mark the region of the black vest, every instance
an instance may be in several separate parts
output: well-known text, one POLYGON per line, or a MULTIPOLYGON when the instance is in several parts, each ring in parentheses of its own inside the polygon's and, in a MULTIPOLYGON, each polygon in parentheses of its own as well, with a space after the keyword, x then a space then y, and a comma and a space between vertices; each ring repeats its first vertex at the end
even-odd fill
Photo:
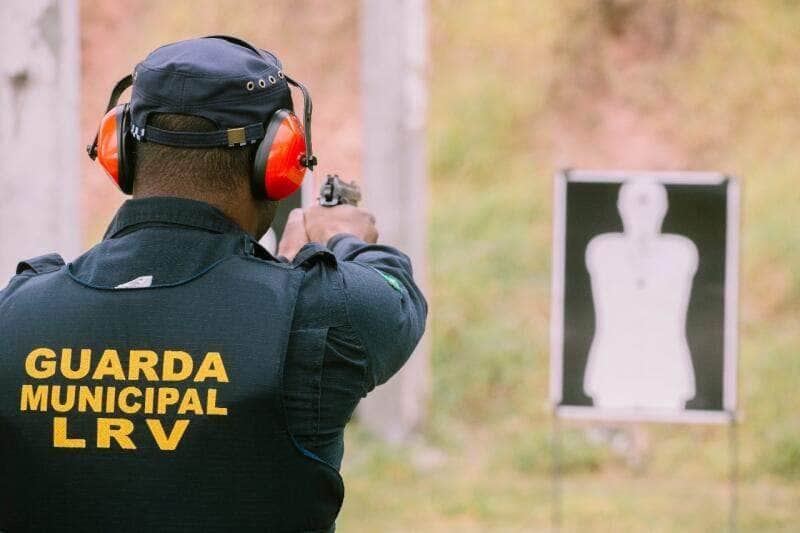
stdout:
MULTIPOLYGON (((221 261, 194 279, 169 287, 110 289, 87 286, 54 256, 20 265, 38 273, 20 283, 0 304, 0 531, 328 531, 333 525, 344 497, 340 473, 298 446, 288 431, 283 404, 282 374, 295 302, 304 273, 302 257, 293 266, 270 263, 238 255, 221 261)), ((314 261, 313 251, 307 250, 306 261, 314 261)))

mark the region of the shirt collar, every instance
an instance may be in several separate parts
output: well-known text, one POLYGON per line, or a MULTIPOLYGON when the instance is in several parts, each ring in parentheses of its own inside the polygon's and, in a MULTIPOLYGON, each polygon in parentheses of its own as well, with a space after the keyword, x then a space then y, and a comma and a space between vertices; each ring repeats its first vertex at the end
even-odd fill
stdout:
POLYGON ((246 233, 243 229, 227 217, 217 208, 207 203, 190 199, 174 197, 152 197, 148 198, 127 200, 119 209, 109 226, 104 236, 104 240, 113 238, 125 229, 138 224, 155 222, 168 223, 198 228, 220 233, 246 233))

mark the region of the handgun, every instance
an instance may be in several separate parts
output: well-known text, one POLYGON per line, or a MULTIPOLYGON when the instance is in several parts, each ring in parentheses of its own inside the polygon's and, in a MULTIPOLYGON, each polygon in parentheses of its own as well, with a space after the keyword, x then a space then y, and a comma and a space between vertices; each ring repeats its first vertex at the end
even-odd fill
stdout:
POLYGON ((349 183, 343 181, 337 174, 328 174, 320 189, 318 200, 320 206, 331 207, 343 204, 357 206, 361 199, 361 191, 359 186, 353 180, 349 183))

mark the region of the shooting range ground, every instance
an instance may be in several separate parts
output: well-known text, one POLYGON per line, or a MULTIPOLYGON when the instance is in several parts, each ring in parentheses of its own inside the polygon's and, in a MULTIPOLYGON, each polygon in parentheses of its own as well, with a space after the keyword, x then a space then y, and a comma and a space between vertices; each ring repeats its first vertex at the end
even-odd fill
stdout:
MULTIPOLYGON (((433 311, 433 403, 425 437, 447 456, 441 464, 431 460, 429 449, 410 449, 398 455, 359 430, 349 433, 348 498, 341 525, 351 531, 547 531, 550 526, 551 417, 547 399, 552 170, 566 166, 589 168, 708 168, 741 175, 743 224, 741 278, 739 531, 792 531, 800 519, 800 419, 796 412, 796 385, 800 371, 800 242, 795 228, 800 209, 797 179, 800 115, 794 110, 800 77, 794 36, 800 24, 800 10, 769 3, 733 2, 724 4, 654 2, 627 15, 595 8, 602 3, 507 2, 431 2, 432 51, 429 150, 431 161, 430 256, 433 311)), ((643 465, 632 465, 622 437, 613 442, 585 430, 587 424, 563 425, 563 531, 724 531, 728 517, 728 428, 696 426, 620 425, 621 435, 649 435, 643 465)))

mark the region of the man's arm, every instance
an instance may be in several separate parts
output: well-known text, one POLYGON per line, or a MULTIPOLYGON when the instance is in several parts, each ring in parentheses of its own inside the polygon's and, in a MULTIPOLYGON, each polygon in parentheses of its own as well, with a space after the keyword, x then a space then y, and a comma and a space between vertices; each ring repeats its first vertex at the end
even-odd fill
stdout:
POLYGON ((367 353, 369 362, 368 390, 385 382, 404 365, 424 333, 427 314, 427 303, 414 278, 410 259, 397 249, 385 245, 369 244, 350 234, 339 234, 328 240, 328 246, 337 258, 344 285, 347 309, 350 322, 358 334, 367 353))
POLYGON ((313 206, 303 211, 298 209, 290 213, 279 250, 279 254, 291 259, 303 245, 310 241, 327 245, 337 258, 344 288, 348 319, 357 334, 367 356, 368 366, 366 391, 385 382, 402 367, 415 348, 424 331, 428 304, 414 280, 410 259, 396 248, 376 244, 378 236, 373 215, 364 209, 346 205, 334 207, 313 206))

